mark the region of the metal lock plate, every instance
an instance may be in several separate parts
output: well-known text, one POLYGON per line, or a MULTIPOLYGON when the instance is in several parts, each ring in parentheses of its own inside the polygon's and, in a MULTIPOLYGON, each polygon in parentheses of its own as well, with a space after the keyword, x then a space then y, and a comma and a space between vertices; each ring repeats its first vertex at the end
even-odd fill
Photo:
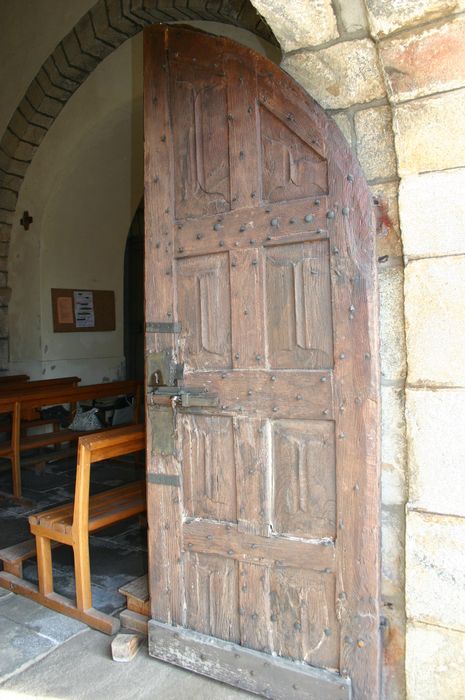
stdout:
POLYGON ((177 322, 147 322, 145 325, 145 329, 147 333, 168 333, 177 334, 181 332, 182 328, 181 323, 177 322))

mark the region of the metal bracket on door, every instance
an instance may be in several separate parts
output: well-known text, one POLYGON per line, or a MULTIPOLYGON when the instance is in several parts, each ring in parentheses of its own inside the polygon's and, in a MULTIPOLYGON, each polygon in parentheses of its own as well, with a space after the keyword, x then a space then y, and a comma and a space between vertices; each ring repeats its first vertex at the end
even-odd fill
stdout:
POLYGON ((146 322, 145 329, 147 333, 168 333, 177 334, 181 333, 182 327, 181 323, 177 322, 146 322))
POLYGON ((167 398, 181 400, 181 407, 214 407, 219 404, 218 395, 206 393, 203 389, 186 387, 179 383, 183 381, 184 371, 184 365, 174 362, 172 351, 167 350, 162 352, 150 354, 147 359, 147 400, 150 405, 157 405, 157 398, 167 398))
POLYGON ((161 386, 154 389, 152 393, 153 400, 156 404, 156 396, 162 397, 161 396, 179 399, 182 407, 213 407, 218 406, 219 400, 217 395, 206 393, 203 389, 174 386, 161 386))

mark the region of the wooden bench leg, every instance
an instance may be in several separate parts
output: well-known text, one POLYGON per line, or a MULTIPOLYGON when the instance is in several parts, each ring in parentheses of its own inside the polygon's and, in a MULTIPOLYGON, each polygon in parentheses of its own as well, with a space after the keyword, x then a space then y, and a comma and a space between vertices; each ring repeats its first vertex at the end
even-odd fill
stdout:
POLYGON ((21 473, 20 458, 19 453, 15 451, 11 456, 12 470, 12 476, 13 494, 16 498, 20 498, 22 494, 21 473))
POLYGON ((53 576, 52 567, 51 542, 48 538, 36 535, 36 548, 37 556, 38 578, 38 587, 41 594, 45 596, 53 593, 53 576))
POLYGON ((21 426, 20 403, 16 401, 12 417, 11 440, 11 446, 12 452, 11 456, 13 495, 16 497, 21 497, 22 493, 21 480, 20 445, 20 430, 21 426))
POLYGON ((23 561, 16 562, 18 563, 3 562, 3 570, 19 578, 22 578, 23 572, 23 561))
POLYGON ((84 541, 78 541, 73 546, 75 575, 76 597, 76 605, 78 609, 83 611, 88 610, 92 607, 92 600, 90 570, 89 545, 87 537, 84 541))

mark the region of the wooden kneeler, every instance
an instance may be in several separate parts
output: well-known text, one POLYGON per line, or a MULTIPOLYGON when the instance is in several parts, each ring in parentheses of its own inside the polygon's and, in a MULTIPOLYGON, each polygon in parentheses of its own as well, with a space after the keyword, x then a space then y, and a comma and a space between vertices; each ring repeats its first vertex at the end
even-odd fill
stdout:
POLYGON ((9 548, 9 570, 0 572, 0 586, 33 599, 42 604, 59 612, 80 620, 104 633, 112 634, 118 631, 120 624, 118 619, 94 609, 92 603, 89 550, 89 533, 146 511, 146 494, 145 481, 140 481, 89 496, 90 472, 92 463, 140 451, 145 449, 145 429, 143 425, 131 425, 108 432, 89 435, 79 438, 75 495, 75 502, 29 516, 31 532, 35 537, 38 573, 38 587, 15 575, 11 562, 11 548, 9 548), (53 580, 51 548, 58 543, 73 547, 76 596, 75 602, 56 593, 53 588, 53 580))

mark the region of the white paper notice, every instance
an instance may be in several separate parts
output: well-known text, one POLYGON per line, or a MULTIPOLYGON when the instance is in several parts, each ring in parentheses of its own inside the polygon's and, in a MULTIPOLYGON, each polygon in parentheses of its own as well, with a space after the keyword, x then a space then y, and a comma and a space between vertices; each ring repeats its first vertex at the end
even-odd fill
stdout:
POLYGON ((76 324, 76 328, 91 328, 95 326, 95 317, 94 310, 93 291, 74 291, 74 303, 76 324))

